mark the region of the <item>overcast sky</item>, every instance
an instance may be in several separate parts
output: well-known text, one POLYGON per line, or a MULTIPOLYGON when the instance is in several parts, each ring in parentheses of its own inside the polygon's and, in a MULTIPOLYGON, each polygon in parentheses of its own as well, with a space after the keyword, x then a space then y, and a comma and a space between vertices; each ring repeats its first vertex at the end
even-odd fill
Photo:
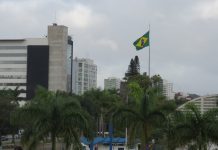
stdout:
POLYGON ((69 27, 69 34, 74 38, 74 56, 93 59, 98 67, 98 86, 103 87, 103 79, 112 76, 122 78, 127 70, 130 59, 137 55, 139 56, 141 67, 141 72, 148 72, 148 48, 145 48, 140 51, 136 51, 132 43, 138 38, 147 32, 150 24, 151 50, 151 75, 159 74, 165 79, 173 83, 175 92, 179 91, 199 94, 201 95, 218 93, 218 0, 0 0, 0 38, 15 38, 42 37, 47 34, 47 25, 51 25, 54 22, 69 27))

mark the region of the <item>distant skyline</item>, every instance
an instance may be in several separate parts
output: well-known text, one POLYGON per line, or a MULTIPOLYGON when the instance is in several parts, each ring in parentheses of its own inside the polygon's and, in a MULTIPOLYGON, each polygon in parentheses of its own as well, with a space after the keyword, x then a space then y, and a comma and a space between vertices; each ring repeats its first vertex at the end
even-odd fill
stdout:
POLYGON ((148 31, 148 26, 150 23, 151 53, 151 75, 159 74, 174 85, 174 90, 202 95, 218 93, 218 71, 217 67, 218 61, 218 46, 217 42, 218 38, 218 0, 156 0, 152 1, 148 0, 55 0, 0 0, 0 17, 1 21, 0 28, 0 39, 11 38, 17 38, 40 37, 46 36, 47 32, 47 26, 55 22, 60 25, 66 25, 69 29, 69 34, 73 37, 74 43, 74 57, 93 59, 98 68, 98 86, 104 87, 104 79, 110 77, 117 77, 122 79, 127 71, 130 59, 138 55, 140 60, 141 72, 148 72, 148 47, 136 52, 133 42, 148 31))

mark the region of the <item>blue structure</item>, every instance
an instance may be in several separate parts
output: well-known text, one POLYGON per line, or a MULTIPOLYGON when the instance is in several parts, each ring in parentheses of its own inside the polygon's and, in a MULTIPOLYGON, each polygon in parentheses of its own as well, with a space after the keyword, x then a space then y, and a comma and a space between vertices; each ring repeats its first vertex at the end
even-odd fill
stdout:
POLYGON ((84 137, 81 137, 80 139, 82 143, 86 145, 90 145, 90 150, 93 150, 94 146, 95 145, 100 143, 102 144, 106 144, 110 145, 110 143, 115 144, 125 144, 125 140, 127 139, 123 138, 118 137, 116 138, 112 137, 114 138, 106 137, 98 137, 94 138, 94 140, 90 142, 91 141, 86 140, 88 139, 84 137))

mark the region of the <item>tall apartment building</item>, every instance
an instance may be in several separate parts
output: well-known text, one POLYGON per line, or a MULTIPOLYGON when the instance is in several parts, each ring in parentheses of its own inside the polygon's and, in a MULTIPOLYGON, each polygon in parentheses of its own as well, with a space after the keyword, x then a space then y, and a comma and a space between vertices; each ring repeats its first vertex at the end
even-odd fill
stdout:
POLYGON ((168 80, 163 80, 163 95, 166 96, 167 99, 169 100, 174 99, 175 93, 173 91, 173 84, 167 81, 168 80))
POLYGON ((119 90, 120 88, 120 84, 121 80, 118 78, 112 77, 107 78, 109 79, 104 79, 104 89, 106 90, 110 89, 114 89, 119 90))
POLYGON ((18 86, 20 90, 24 91, 18 96, 25 99, 31 99, 34 95, 35 90, 37 85, 41 85, 49 90, 55 91, 57 90, 66 91, 70 92, 72 88, 72 82, 70 82, 72 77, 72 60, 71 60, 73 52, 73 43, 71 39, 68 35, 68 28, 64 26, 54 24, 48 27, 48 32, 47 37, 42 38, 6 39, 1 39, 0 42, 0 89, 7 88, 14 89, 18 86))
POLYGON ((84 58, 75 58, 73 61, 73 79, 72 86, 73 84, 72 92, 79 95, 83 94, 84 92, 97 87, 97 65, 93 63, 95 62, 93 60, 84 58))

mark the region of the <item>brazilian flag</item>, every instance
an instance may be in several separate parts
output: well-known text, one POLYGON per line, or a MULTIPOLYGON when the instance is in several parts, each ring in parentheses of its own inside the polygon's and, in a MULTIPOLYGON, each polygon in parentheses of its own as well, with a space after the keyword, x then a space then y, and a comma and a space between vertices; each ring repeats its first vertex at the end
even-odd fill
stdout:
POLYGON ((133 44, 136 48, 136 50, 140 50, 145 47, 149 46, 149 30, 148 32, 134 42, 133 44))

